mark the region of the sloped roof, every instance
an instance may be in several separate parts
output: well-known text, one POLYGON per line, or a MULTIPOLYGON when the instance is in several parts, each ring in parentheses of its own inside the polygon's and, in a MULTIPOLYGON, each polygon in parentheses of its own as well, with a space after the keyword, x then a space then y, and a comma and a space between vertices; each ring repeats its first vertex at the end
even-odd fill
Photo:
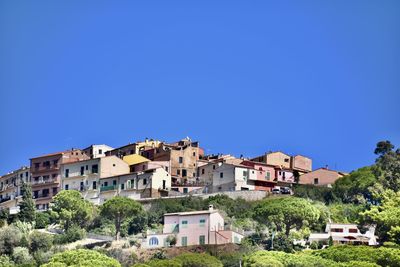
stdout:
POLYGON ((145 162, 149 162, 150 160, 140 155, 136 154, 132 154, 123 157, 123 161, 124 161, 130 165, 134 165, 139 164, 145 162))

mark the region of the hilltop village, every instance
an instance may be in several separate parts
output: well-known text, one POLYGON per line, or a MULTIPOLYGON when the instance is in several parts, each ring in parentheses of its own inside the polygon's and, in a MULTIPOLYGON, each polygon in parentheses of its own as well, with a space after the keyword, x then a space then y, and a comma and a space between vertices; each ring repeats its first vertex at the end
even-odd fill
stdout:
POLYGON ((62 266, 151 267, 165 266, 180 267, 217 267, 300 266, 355 267, 400 266, 400 157, 400 151, 388 141, 379 141, 374 152, 377 156, 375 164, 346 173, 324 167, 313 169, 312 159, 303 155, 289 155, 281 151, 268 152, 254 158, 236 157, 226 154, 206 155, 198 142, 187 138, 171 143, 147 139, 115 148, 103 144, 32 156, 28 165, 0 176, 0 267, 58 267, 62 266))
POLYGON ((321 186, 328 186, 347 173, 326 168, 312 169, 312 159, 302 155, 289 155, 281 151, 267 152, 263 155, 251 159, 247 158, 221 154, 215 155, 205 155, 200 143, 189 138, 185 138, 177 142, 169 143, 151 139, 125 145, 117 148, 113 148, 107 145, 91 145, 87 148, 79 149, 74 148, 69 150, 31 157, 29 166, 22 167, 0 177, 0 209, 8 208, 11 214, 18 213, 21 196, 21 186, 23 182, 31 185, 33 196, 37 210, 47 210, 54 196, 62 190, 78 190, 85 199, 95 204, 102 204, 106 200, 114 196, 125 196, 136 200, 163 197, 238 191, 261 191, 279 193, 285 193, 285 188, 290 188, 292 184, 311 184, 321 186))

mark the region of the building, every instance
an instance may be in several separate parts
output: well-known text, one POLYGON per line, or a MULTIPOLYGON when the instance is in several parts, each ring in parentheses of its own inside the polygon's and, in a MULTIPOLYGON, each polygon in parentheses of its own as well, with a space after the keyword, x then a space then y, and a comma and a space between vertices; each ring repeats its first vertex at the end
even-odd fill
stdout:
POLYGON ((280 151, 274 152, 268 152, 261 156, 251 159, 251 161, 260 162, 270 165, 273 165, 285 169, 289 169, 293 171, 297 171, 301 174, 306 173, 312 171, 312 161, 310 158, 300 155, 291 156, 287 154, 280 151))
POLYGON ((61 165, 66 163, 80 161, 78 160, 90 159, 81 149, 72 149, 66 151, 49 154, 33 158, 30 159, 31 183, 33 195, 36 204, 36 208, 40 210, 47 210, 51 201, 53 196, 54 196, 59 192, 61 184, 61 165))
POLYGON ((108 151, 113 150, 113 148, 107 145, 103 144, 101 145, 92 145, 84 149, 83 148, 84 153, 90 157, 91 159, 100 157, 104 157, 108 151))
POLYGON ((365 233, 361 233, 356 224, 346 224, 332 223, 328 223, 326 226, 325 233, 311 233, 309 237, 309 243, 316 242, 327 242, 331 237, 334 244, 350 244, 367 245, 374 246, 378 245, 377 238, 375 235, 375 227, 370 225, 365 233))
POLYGON ((319 168, 319 169, 309 172, 300 176, 299 183, 302 184, 310 184, 324 186, 330 186, 338 179, 348 174, 343 172, 327 169, 329 168, 319 168))
POLYGON ((180 178, 183 181, 192 179, 196 178, 197 174, 197 163, 200 158, 204 153, 203 149, 201 149, 198 142, 193 141, 189 138, 185 138, 175 143, 169 144, 162 143, 158 148, 151 151, 144 151, 151 155, 151 160, 156 161, 170 161, 170 169, 169 171, 172 176, 180 178))
POLYGON ((176 239, 176 247, 199 245, 219 245, 231 243, 240 243, 243 237, 243 233, 230 227, 225 226, 224 219, 218 210, 214 210, 211 204, 208 210, 201 211, 183 212, 164 214, 164 224, 162 233, 148 233, 146 240, 143 242, 142 246, 146 248, 157 248, 170 246, 169 240, 172 238, 176 239))
POLYGON ((19 212, 19 208, 18 205, 22 198, 21 195, 21 189, 22 183, 30 183, 31 176, 29 167, 22 167, 19 169, 11 172, 7 174, 0 177, 0 209, 8 209, 11 215, 19 212))
POLYGON ((270 191, 277 185, 278 179, 278 174, 279 172, 277 171, 275 166, 262 163, 245 160, 240 164, 242 164, 251 167, 255 170, 256 174, 256 180, 254 180, 255 190, 258 191, 270 191))
POLYGON ((109 151, 105 154, 108 156, 114 155, 119 157, 121 158, 128 155, 137 154, 141 154, 142 151, 153 148, 156 148, 160 146, 162 142, 158 140, 148 139, 146 137, 145 141, 141 141, 123 146, 109 151))
POLYGON ((171 177, 169 173, 165 171, 163 167, 159 167, 154 169, 150 169, 140 172, 112 176, 100 178, 100 187, 97 196, 87 200, 89 200, 96 204, 101 204, 106 200, 115 196, 123 196, 138 200, 142 198, 158 198, 168 196, 168 193, 171 189, 171 177))
POLYGON ((116 175, 127 174, 129 173, 129 164, 116 156, 106 156, 104 157, 100 157, 61 164, 61 178, 62 184, 61 186, 63 190, 76 190, 80 191, 85 199, 90 199, 98 196, 100 185, 100 179, 116 175))
POLYGON ((256 186, 257 176, 255 169, 251 166, 240 164, 244 160, 236 159, 222 159, 210 163, 199 168, 199 181, 206 183, 206 192, 210 193, 226 191, 232 191, 255 190, 256 186))

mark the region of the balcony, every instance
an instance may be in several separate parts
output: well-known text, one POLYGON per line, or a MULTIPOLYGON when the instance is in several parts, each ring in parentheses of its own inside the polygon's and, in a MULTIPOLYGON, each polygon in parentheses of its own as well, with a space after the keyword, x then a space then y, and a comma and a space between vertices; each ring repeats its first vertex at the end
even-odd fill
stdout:
POLYGON ((11 196, 7 196, 9 197, 4 197, 0 199, 0 203, 1 203, 11 200, 11 196))
POLYGON ((53 196, 49 193, 47 194, 42 194, 44 193, 41 194, 33 195, 33 199, 48 198, 53 196))
POLYGON ((115 190, 117 190, 118 186, 116 185, 113 185, 109 186, 101 186, 100 188, 100 192, 115 190))
POLYGON ((43 180, 33 181, 32 180, 31 185, 38 185, 45 184, 56 183, 57 181, 57 179, 46 179, 48 180, 43 180))

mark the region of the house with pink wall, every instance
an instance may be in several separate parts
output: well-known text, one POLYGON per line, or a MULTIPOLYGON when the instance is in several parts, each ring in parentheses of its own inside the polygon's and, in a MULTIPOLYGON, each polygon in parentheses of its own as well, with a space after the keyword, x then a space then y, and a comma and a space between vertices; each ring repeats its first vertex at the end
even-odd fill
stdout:
POLYGON ((244 236, 241 232, 230 227, 225 226, 224 219, 218 210, 214 210, 211 204, 208 210, 172 213, 164 214, 164 224, 162 233, 152 233, 148 232, 147 238, 142 245, 145 248, 157 248, 170 246, 171 237, 176 240, 175 246, 182 247, 182 246, 205 245, 213 244, 218 245, 230 243, 240 243, 244 236))

